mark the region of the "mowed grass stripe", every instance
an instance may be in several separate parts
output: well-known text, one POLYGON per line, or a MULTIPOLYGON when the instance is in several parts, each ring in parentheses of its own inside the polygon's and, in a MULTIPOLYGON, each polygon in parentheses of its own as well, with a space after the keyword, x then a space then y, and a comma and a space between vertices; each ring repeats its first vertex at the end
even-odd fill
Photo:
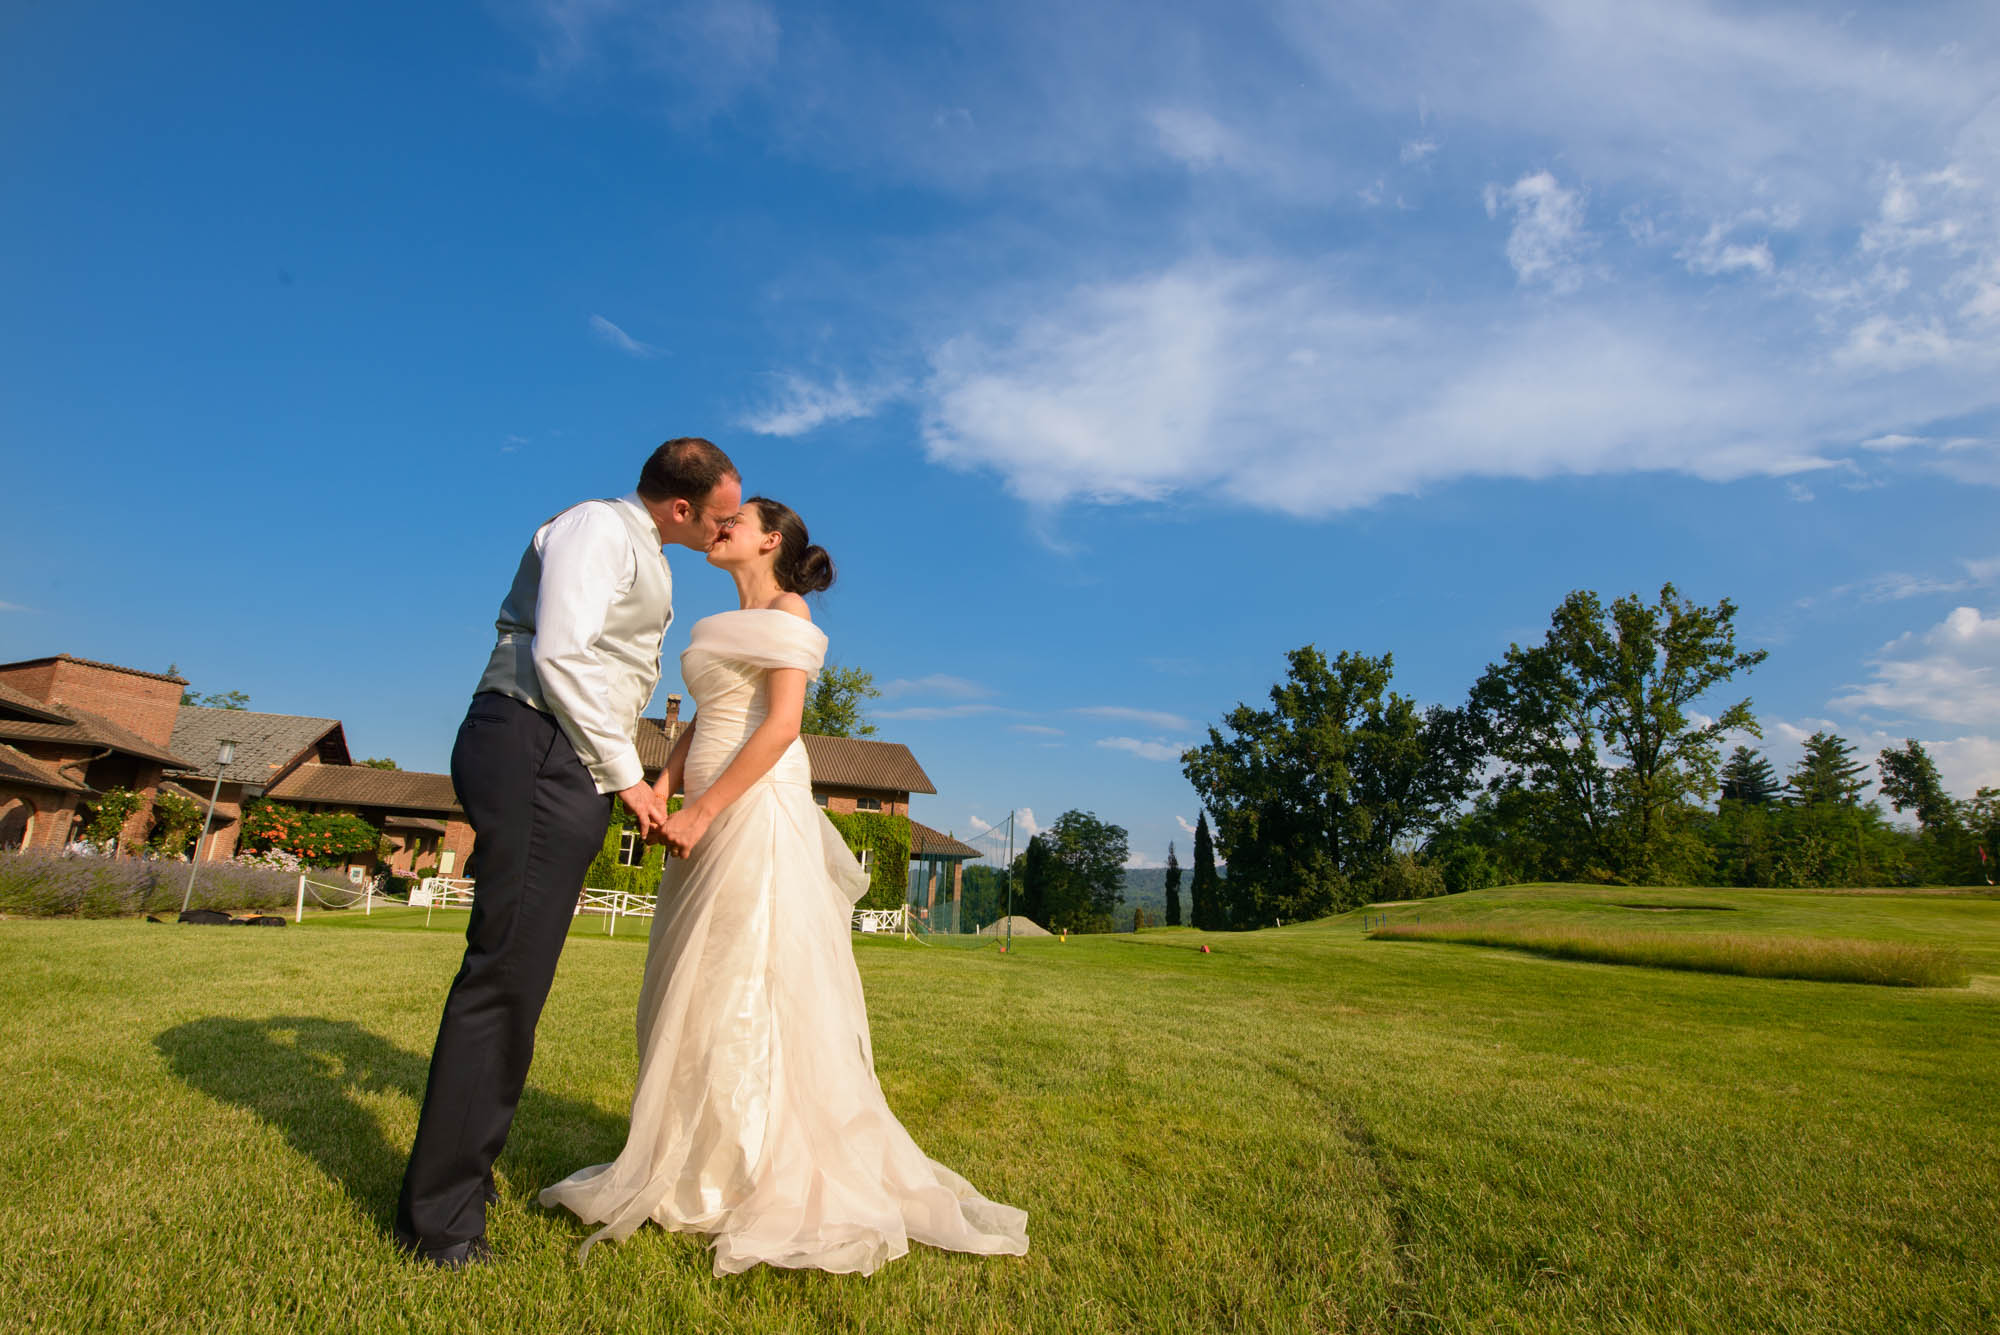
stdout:
POLYGON ((1562 959, 1767 978, 1916 987, 1966 987, 1973 976, 1963 953, 1942 947, 1864 940, 1620 930, 1591 927, 1477 925, 1451 922, 1390 924, 1370 931, 1372 939, 1392 941, 1428 941, 1515 949, 1562 959))

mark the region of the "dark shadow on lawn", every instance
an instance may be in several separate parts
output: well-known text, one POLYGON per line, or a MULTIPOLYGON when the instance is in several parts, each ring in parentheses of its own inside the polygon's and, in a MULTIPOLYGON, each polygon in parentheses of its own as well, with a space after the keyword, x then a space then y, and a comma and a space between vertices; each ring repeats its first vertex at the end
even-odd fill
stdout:
MULTIPOLYGON (((214 1017, 176 1026, 153 1040, 177 1078, 218 1101, 243 1107, 277 1128, 293 1148, 308 1157, 354 1201, 362 1216, 389 1237, 408 1146, 390 1143, 360 1095, 396 1094, 420 1105, 428 1072, 427 1058, 401 1049, 353 1022, 309 1017, 276 1017, 259 1020, 214 1017)), ((497 1171, 508 1186, 542 1185, 586 1165, 614 1159, 627 1135, 626 1118, 583 1103, 550 1095, 531 1086, 525 1092, 497 1171)))

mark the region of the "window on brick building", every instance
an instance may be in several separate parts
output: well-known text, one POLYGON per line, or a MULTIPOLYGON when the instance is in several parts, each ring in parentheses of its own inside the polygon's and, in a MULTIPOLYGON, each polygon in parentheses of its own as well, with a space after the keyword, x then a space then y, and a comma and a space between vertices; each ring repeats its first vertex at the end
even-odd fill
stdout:
POLYGON ((872 848, 863 847, 858 854, 858 861, 861 868, 865 871, 870 871, 872 860, 872 848))
POLYGON ((857 797, 856 802, 856 810, 866 812, 880 812, 883 804, 879 798, 867 797, 857 797))
POLYGON ((828 806, 828 795, 823 792, 817 792, 813 795, 815 804, 823 808, 828 806))

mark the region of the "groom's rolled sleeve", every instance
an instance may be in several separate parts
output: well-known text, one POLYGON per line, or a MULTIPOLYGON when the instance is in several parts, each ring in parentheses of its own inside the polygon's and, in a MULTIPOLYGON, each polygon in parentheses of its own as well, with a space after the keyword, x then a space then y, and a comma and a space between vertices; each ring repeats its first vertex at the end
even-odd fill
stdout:
POLYGON ((635 577, 630 544, 619 518, 606 506, 585 504, 564 513, 543 530, 532 659, 543 698, 590 773, 599 793, 618 792, 643 780, 644 771, 633 740, 608 709, 609 680, 596 650, 612 602, 629 588, 635 577))

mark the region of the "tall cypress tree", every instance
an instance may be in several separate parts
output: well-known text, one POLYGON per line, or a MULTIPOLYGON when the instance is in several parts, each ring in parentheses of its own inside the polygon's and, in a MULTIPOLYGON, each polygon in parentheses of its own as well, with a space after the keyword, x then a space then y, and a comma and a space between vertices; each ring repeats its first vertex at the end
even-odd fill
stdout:
POLYGON ((1050 892, 1060 871, 1045 836, 1038 834, 1032 837, 1018 864, 1019 872, 1014 911, 1040 926, 1048 927, 1050 892))
POLYGON ((1183 925, 1179 892, 1183 872, 1178 862, 1174 845, 1170 842, 1165 874, 1164 909, 1165 923, 1169 926, 1183 925))
POLYGON ((1225 925, 1220 901, 1213 846, 1205 811, 1199 817, 1195 836, 1194 857, 1190 893, 1193 926, 1203 930, 1221 930, 1225 925))

